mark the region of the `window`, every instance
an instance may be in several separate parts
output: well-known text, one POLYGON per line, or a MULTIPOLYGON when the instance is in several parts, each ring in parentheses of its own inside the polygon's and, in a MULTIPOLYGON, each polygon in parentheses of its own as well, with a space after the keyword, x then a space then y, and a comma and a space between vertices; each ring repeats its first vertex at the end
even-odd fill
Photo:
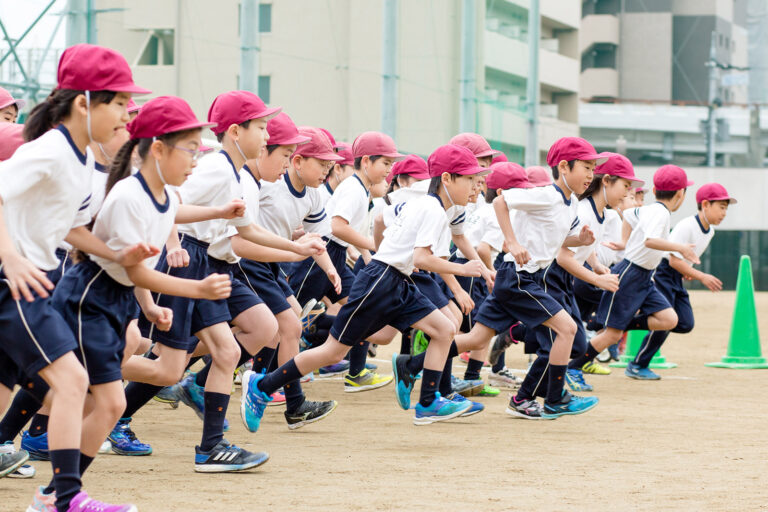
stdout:
POLYGON ((266 104, 270 103, 271 76, 267 75, 260 75, 258 78, 258 95, 266 104))
POLYGON ((147 36, 141 49, 137 63, 139 65, 174 65, 174 57, 175 31, 172 29, 159 29, 149 31, 147 36))
POLYGON ((272 6, 271 4, 259 4, 259 32, 263 33, 267 33, 271 32, 272 6))

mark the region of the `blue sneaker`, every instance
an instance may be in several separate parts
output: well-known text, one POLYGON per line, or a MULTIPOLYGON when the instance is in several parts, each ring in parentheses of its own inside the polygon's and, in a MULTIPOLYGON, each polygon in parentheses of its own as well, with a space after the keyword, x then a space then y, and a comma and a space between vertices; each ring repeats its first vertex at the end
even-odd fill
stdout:
MULTIPOLYGON (((204 420, 204 396, 205 388, 196 383, 196 373, 190 373, 174 386, 165 396, 172 395, 189 407, 194 411, 200 420, 204 420)), ((223 425, 223 431, 228 432, 230 428, 228 420, 225 417, 223 425)))
POLYGON ((172 409, 177 409, 179 405, 179 400, 176 393, 175 386, 166 386, 159 391, 153 398, 156 401, 170 405, 172 409))
POLYGON ((593 391, 593 386, 587 383, 584 379, 583 372, 577 369, 568 369, 566 372, 566 382, 572 391, 577 392, 589 392, 593 391))
POLYGON ((461 416, 472 407, 471 403, 467 401, 459 403, 441 397, 439 391, 432 403, 427 408, 418 403, 415 407, 415 413, 413 421, 414 425, 427 425, 433 423, 452 419, 461 416))
POLYGON ((615 361, 619 361, 620 357, 619 350, 619 344, 617 343, 608 347, 608 351, 611 359, 615 361))
POLYGON ((450 401, 461 404, 462 403, 467 403, 471 404, 470 408, 460 416, 465 417, 470 416, 478 413, 484 410, 484 406, 482 403, 471 401, 459 394, 454 392, 447 397, 450 401))
POLYGON ((244 426, 251 432, 257 432, 266 407, 268 403, 273 399, 268 395, 258 389, 257 384, 263 377, 263 374, 248 370, 243 375, 243 380, 240 413, 244 426))
POLYGON ((365 369, 367 369, 371 371, 375 370, 379 367, 376 364, 368 362, 366 362, 365 365, 365 369))
POLYGON ((397 401, 402 409, 407 410, 410 408, 410 398, 414 385, 414 378, 407 369, 406 364, 411 357, 407 355, 400 355, 396 353, 392 355, 392 364, 396 395, 397 401))
POLYGON ((232 472, 242 471, 254 468, 263 464, 269 460, 269 455, 264 452, 252 453, 229 443, 223 438, 216 446, 209 451, 202 451, 199 446, 195 446, 195 461, 194 470, 197 472, 207 473, 232 472))
POLYGON ((317 373, 318 378, 325 378, 330 377, 341 374, 349 370, 349 361, 343 359, 341 362, 326 366, 318 369, 317 373))
POLYGON ((453 391, 460 394, 465 397, 479 395, 485 386, 483 379, 467 380, 451 375, 451 384, 453 391))
POLYGON ((21 449, 27 451, 29 454, 29 460, 49 461, 50 459, 48 444, 48 436, 46 432, 38 436, 31 436, 27 430, 22 433, 21 444, 20 443, 21 449))
POLYGON ((130 456, 146 456, 152 454, 152 447, 148 444, 140 442, 130 427, 131 418, 121 418, 113 429, 108 438, 113 452, 119 455, 130 456))
POLYGON ((636 363, 631 362, 628 363, 625 371, 625 375, 633 379, 640 380, 660 380, 662 377, 648 368, 641 368, 636 363))
POLYGON ((598 397, 584 397, 573 395, 564 390, 563 397, 560 402, 553 404, 545 403, 542 414, 542 418, 555 418, 566 415, 575 415, 584 413, 596 407, 599 401, 598 397))

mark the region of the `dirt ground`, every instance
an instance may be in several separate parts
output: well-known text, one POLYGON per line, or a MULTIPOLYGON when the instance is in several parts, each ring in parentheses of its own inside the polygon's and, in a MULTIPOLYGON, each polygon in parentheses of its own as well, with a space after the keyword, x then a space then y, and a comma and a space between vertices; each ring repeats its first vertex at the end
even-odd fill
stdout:
MULTIPOLYGON (((287 429, 280 407, 270 407, 257 435, 246 432, 239 419, 240 390, 235 393, 227 415, 233 427, 226 438, 248 449, 268 451, 272 459, 251 473, 206 475, 193 473, 194 445, 198 442, 202 423, 183 404, 177 411, 153 401, 135 417, 134 428, 141 440, 153 444, 154 454, 148 457, 99 456, 85 477, 85 488, 97 498, 135 503, 141 511, 311 510, 554 510, 768 510, 768 409, 765 398, 768 370, 726 370, 703 367, 705 362, 717 361, 726 351, 735 294, 696 292, 692 297, 697 325, 692 335, 672 335, 662 353, 680 367, 661 371, 663 379, 657 382, 632 381, 615 368, 610 376, 587 376, 601 400, 598 407, 585 415, 541 423, 515 419, 504 413, 507 392, 495 398, 480 398, 487 410, 470 418, 428 426, 414 427, 410 414, 397 407, 392 386, 360 394, 344 394, 340 379, 316 381, 304 387, 312 399, 338 399, 340 407, 325 420, 292 432, 287 429)), ((33 480, 0 479, 0 511, 25 511, 36 486, 49 481, 50 465, 37 462, 38 474, 33 480)), ((515 347, 506 355, 509 368, 525 368, 528 359, 515 347)), ((768 319, 768 294, 757 294, 758 316, 768 319)), ((388 372, 391 349, 381 348, 377 361, 384 373, 388 372)), ((768 352, 768 323, 763 321, 764 352, 768 352)), ((461 364, 453 365, 458 376, 464 372, 461 364)))

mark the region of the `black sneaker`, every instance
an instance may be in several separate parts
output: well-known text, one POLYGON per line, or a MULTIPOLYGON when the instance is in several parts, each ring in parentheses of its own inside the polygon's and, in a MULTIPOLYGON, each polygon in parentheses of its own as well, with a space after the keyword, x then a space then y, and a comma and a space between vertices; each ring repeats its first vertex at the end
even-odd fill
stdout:
POLYGON ((0 477, 3 477, 14 471, 24 464, 29 458, 29 453, 25 450, 20 450, 13 453, 0 453, 0 477))
POLYGON ((502 353, 514 343, 517 343, 510 334, 509 329, 507 329, 496 337, 489 353, 488 360, 494 366, 502 353))
POLYGON ((235 472, 251 469, 261 465, 268 461, 269 457, 268 453, 262 452, 252 453, 234 445, 230 444, 223 438, 214 448, 209 451, 202 451, 199 446, 195 446, 195 460, 194 471, 204 473, 235 472))
POLYGON ((534 399, 525 399, 518 401, 513 395, 510 399, 509 404, 505 412, 515 417, 531 420, 536 420, 555 419, 553 418, 543 416, 543 408, 541 404, 534 399))
POLYGON ((285 411, 285 416, 289 429, 296 429, 308 424, 321 420, 330 414, 337 407, 337 402, 332 400, 319 402, 307 400, 295 411, 291 412, 285 411))
POLYGON ((408 355, 393 354, 392 359, 392 364, 395 383, 396 396, 398 403, 402 409, 407 410, 410 408, 410 399, 411 393, 414 387, 415 379, 407 368, 407 363, 412 357, 408 355))

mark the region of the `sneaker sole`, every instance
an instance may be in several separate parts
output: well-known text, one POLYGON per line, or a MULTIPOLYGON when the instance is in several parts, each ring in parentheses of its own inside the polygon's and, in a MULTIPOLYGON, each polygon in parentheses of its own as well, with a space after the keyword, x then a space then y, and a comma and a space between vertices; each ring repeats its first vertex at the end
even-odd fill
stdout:
POLYGON ((44 462, 50 461, 50 457, 48 453, 34 452, 30 451, 26 448, 22 447, 22 449, 26 450, 29 454, 29 459, 27 460, 34 461, 46 461, 44 462))
POLYGON ((478 396, 482 391, 485 385, 484 383, 479 385, 473 386, 469 388, 462 391, 457 391, 458 393, 466 398, 474 396, 478 396))
POLYGON ((19 467, 14 471, 6 475, 8 478, 19 479, 27 479, 32 478, 36 475, 36 471, 33 466, 21 464, 23 465, 19 467))
POLYGON ((338 403, 334 401, 333 405, 327 412, 322 415, 317 417, 292 424, 288 424, 288 427, 291 431, 302 427, 308 424, 313 423, 319 421, 323 419, 329 415, 335 410, 338 405, 338 403))
POLYGON ((152 454, 152 450, 140 452, 136 451, 125 451, 117 448, 113 446, 111 451, 116 454, 122 456, 148 456, 152 454))
POLYGON ((152 398, 157 402, 169 405, 172 409, 177 409, 179 406, 179 401, 177 400, 168 400, 160 398, 156 396, 152 398))
POLYGON ((556 419, 556 417, 547 417, 541 416, 537 417, 526 415, 512 408, 507 407, 505 412, 515 418, 519 418, 527 420, 537 421, 542 420, 549 420, 556 419))
POLYGON ((499 388, 503 389, 518 390, 521 384, 518 382, 511 383, 494 379, 489 376, 488 379, 488 385, 499 388))
POLYGON ((661 380, 661 377, 655 378, 649 378, 631 374, 625 373, 625 376, 634 380, 653 381, 657 381, 661 380))
POLYGON ((399 381, 399 377, 396 362, 398 353, 393 354, 391 359, 393 372, 393 381, 395 384, 395 390, 396 400, 399 406, 404 410, 408 410, 410 407, 410 394, 408 397, 408 403, 401 402, 400 396, 398 392, 398 387, 397 382, 399 381))
POLYGON ((473 411, 469 411, 461 415, 461 417, 469 417, 473 415, 477 414, 484 411, 486 409, 482 408, 484 409, 481 409, 473 411))
POLYGON ((286 401, 278 402, 277 402, 273 400, 267 404, 267 407, 278 406, 282 406, 286 405, 286 401))
POLYGON ((0 478, 5 476, 13 472, 26 463, 30 459, 30 455, 28 454, 14 464, 0 471, 0 478))
POLYGON ((202 465, 195 464, 194 471, 200 473, 219 473, 240 472, 252 469, 262 465, 269 460, 269 455, 265 454, 266 456, 258 460, 248 464, 237 465, 217 464, 200 464, 202 465))
POLYGON ((326 373, 319 373, 315 374, 315 378, 319 379, 323 379, 338 376, 343 374, 348 371, 346 368, 345 370, 341 370, 336 372, 326 373))
POLYGON ((579 415, 587 412, 593 409, 597 406, 599 402, 595 402, 593 405, 585 409, 578 411, 572 411, 564 412, 553 414, 544 412, 542 415, 543 418, 550 419, 555 419, 561 416, 572 415, 579 415))
POLYGON ((353 393, 358 392, 367 391, 380 388, 385 386, 389 384, 394 381, 394 378, 391 378, 383 382, 379 382, 374 384, 365 385, 361 386, 354 385, 350 385, 345 381, 344 391, 348 393, 353 393))
POLYGON ((419 418, 414 416, 413 424, 419 426, 432 424, 438 422, 450 420, 462 416, 472 407, 469 403, 467 408, 460 410, 449 415, 441 416, 427 416, 419 418))

